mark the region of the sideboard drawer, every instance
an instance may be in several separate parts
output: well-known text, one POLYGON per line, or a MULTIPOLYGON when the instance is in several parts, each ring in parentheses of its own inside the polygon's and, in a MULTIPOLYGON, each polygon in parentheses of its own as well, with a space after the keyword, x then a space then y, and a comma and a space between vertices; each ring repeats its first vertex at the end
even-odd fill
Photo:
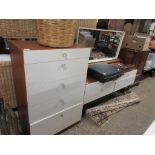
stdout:
POLYGON ((87 58, 88 60, 90 53, 90 48, 73 48, 75 49, 71 48, 73 49, 57 49, 53 50, 55 49, 49 50, 36 50, 24 51, 24 63, 27 64, 31 64, 40 63, 56 61, 60 61, 72 59, 87 58))
POLYGON ((64 129, 73 124, 81 120, 81 119, 83 104, 79 104, 79 105, 74 106, 59 113, 55 115, 52 115, 41 120, 37 122, 30 124, 30 126, 31 134, 38 135, 57 134, 55 133, 59 132, 64 129))
POLYGON ((129 77, 119 80, 116 81, 114 91, 116 91, 124 88, 133 84, 135 79, 135 76, 129 76, 129 77))
POLYGON ((121 77, 116 80, 114 91, 116 91, 131 85, 133 84, 135 79, 137 70, 134 70, 126 73, 127 75, 128 76, 121 77))
POLYGON ((57 80, 68 78, 73 76, 77 76, 85 74, 86 76, 88 65, 88 59, 84 58, 80 59, 72 60, 52 62, 47 63, 33 64, 29 65, 25 65, 25 71, 26 81, 26 85, 29 86, 35 85, 43 82, 47 82, 50 83, 57 80))
POLYGON ((114 92, 121 89, 126 87, 127 85, 128 87, 128 77, 124 78, 121 79, 117 80, 116 79, 115 85, 114 92))
POLYGON ((113 92, 115 82, 113 81, 108 82, 104 83, 98 82, 91 83, 86 85, 84 100, 84 104, 88 103, 99 98, 104 96, 113 92))
POLYGON ((132 75, 128 77, 128 82, 126 82, 130 85, 134 84, 134 83, 136 76, 137 75, 132 75))

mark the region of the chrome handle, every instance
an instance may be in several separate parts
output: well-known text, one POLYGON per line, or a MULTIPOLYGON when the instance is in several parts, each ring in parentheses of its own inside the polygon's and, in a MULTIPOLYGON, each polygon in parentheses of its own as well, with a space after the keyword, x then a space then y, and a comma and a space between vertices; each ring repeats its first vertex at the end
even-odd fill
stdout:
POLYGON ((63 117, 65 115, 61 114, 60 113, 60 117, 63 117))
POLYGON ((61 87, 64 88, 66 88, 66 85, 63 83, 61 83, 61 87))
POLYGON ((67 53, 63 53, 62 55, 66 60, 67 58, 67 53))
POLYGON ((66 64, 61 64, 61 66, 63 69, 67 69, 67 68, 66 64))
POLYGON ((64 100, 60 100, 60 102, 63 106, 65 104, 64 100))

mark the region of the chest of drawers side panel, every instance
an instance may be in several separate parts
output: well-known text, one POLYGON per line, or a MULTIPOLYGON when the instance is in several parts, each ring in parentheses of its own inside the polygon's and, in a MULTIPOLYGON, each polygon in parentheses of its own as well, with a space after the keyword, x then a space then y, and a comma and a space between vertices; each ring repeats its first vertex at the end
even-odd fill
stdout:
POLYGON ((10 44, 11 52, 11 59, 13 72, 13 76, 15 88, 15 90, 17 101, 19 116, 19 118, 23 133, 26 134, 30 134, 30 129, 28 113, 27 95, 26 90, 25 76, 24 65, 23 50, 18 47, 11 42, 10 44))

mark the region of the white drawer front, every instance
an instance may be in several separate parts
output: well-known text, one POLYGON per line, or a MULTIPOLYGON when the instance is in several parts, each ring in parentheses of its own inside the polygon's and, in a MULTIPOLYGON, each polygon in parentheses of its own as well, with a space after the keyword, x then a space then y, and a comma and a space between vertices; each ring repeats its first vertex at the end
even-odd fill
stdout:
MULTIPOLYGON (((54 114, 61 111, 66 108, 68 108, 79 103, 83 103, 84 92, 85 86, 85 79, 84 75, 83 77, 79 76, 81 77, 75 77, 61 81, 57 81, 53 83, 53 86, 51 83, 51 88, 42 87, 44 89, 38 88, 37 90, 37 86, 34 90, 28 90, 27 93, 28 103, 29 119, 30 123, 32 123, 50 115, 54 114), (65 85, 61 85, 62 82, 65 85)), ((47 82, 46 86, 48 84, 47 82)))
POLYGON ((103 83, 97 82, 91 83, 87 85, 86 86, 85 94, 84 99, 84 104, 88 103, 99 98, 104 96, 113 92, 115 82, 114 81, 110 81, 110 82, 103 83))
POLYGON ((136 76, 137 75, 131 75, 133 76, 129 76, 128 81, 129 86, 130 85, 134 84, 134 83, 136 76))
POLYGON ((37 83, 32 83, 27 86, 27 97, 30 98, 34 95, 43 95, 43 96, 48 93, 50 94, 47 94, 53 97, 51 98, 54 98, 60 95, 63 95, 65 93, 69 93, 71 91, 75 91, 77 88, 84 87, 86 79, 86 74, 82 74, 84 75, 74 76, 60 80, 54 81, 41 81, 37 83))
POLYGON ((137 70, 132 70, 134 71, 131 71, 127 73, 128 75, 129 76, 120 77, 120 78, 116 80, 114 91, 116 91, 131 85, 132 84, 133 84, 135 79, 137 70))
POLYGON ((27 64, 39 63, 46 62, 57 61, 72 59, 85 58, 89 58, 90 52, 90 48, 73 48, 75 49, 71 48, 73 49, 63 49, 47 50, 30 50, 29 52, 27 51, 24 52, 24 63, 27 64))
POLYGON ((88 63, 88 59, 82 58, 84 59, 80 59, 65 61, 61 61, 46 63, 35 64, 29 65, 25 65, 26 84, 29 88, 29 85, 31 88, 32 84, 35 85, 39 83, 46 82, 50 83, 57 80, 63 79, 74 76, 85 74, 87 73, 88 63))
POLYGON ((126 87, 127 85, 128 87, 128 77, 118 80, 116 80, 114 91, 116 91, 126 87))
POLYGON ((30 125, 30 130, 31 134, 42 135, 55 134, 75 123, 81 120, 81 119, 83 104, 80 104, 57 114, 53 116, 53 115, 49 117, 39 121, 30 125))

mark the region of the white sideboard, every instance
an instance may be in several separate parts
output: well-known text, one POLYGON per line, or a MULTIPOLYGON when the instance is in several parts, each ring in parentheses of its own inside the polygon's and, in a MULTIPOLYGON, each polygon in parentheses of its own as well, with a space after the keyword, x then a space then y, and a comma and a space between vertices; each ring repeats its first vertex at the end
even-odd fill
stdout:
POLYGON ((95 100, 102 97, 112 93, 116 91, 131 85, 134 83, 136 76, 137 71, 135 68, 134 70, 127 72, 122 76, 118 78, 118 79, 103 83, 96 81, 91 82, 86 84, 85 94, 84 99, 84 104, 86 104, 95 100))

